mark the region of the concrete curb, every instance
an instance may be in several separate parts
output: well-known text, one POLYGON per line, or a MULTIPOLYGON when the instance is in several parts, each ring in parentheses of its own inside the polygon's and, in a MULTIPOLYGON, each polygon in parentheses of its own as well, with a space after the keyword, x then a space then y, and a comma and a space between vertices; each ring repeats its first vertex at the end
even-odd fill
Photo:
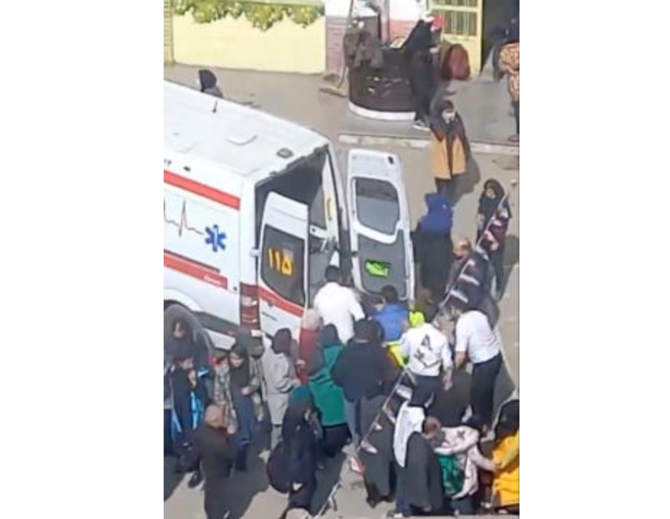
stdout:
MULTIPOLYGON (((385 137, 365 135, 359 135, 347 133, 340 133, 338 137, 339 142, 346 145, 369 146, 396 146, 417 149, 427 149, 430 145, 430 141, 426 139, 419 139, 395 137, 385 137)), ((471 150, 475 153, 503 155, 510 156, 519 156, 519 147, 511 144, 500 144, 485 142, 470 141, 471 150)))

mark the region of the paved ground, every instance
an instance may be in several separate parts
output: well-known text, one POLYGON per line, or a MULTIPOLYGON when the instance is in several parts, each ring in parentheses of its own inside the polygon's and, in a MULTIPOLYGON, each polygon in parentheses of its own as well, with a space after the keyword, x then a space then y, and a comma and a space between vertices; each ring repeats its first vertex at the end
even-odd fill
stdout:
MULTIPOLYGON (((477 201, 483 180, 491 177, 496 178, 511 190, 511 205, 515 217, 510 224, 506 261, 509 278, 505 296, 495 311, 499 314, 498 325, 503 340, 507 369, 499 378, 496 390, 496 400, 500 402, 508 397, 519 385, 519 324, 518 320, 519 199, 518 188, 511 188, 518 180, 518 157, 507 155, 476 154, 472 169, 462 187, 455 209, 454 235, 474 236, 477 201)), ((352 116, 348 112, 346 99, 319 93, 317 88, 323 83, 319 77, 221 70, 215 70, 225 96, 233 100, 254 103, 264 110, 311 127, 337 143, 352 116)), ((234 518, 255 519, 273 519, 280 514, 286 499, 268 488, 261 459, 256 457, 249 473, 236 479, 234 486, 230 489, 234 518)), ((366 146, 398 154, 402 162, 411 216, 414 224, 423 213, 423 195, 434 187, 429 168, 429 159, 427 150, 387 144, 383 146, 366 146)), ((373 512, 365 503, 360 478, 341 468, 340 460, 320 475, 320 486, 325 493, 334 483, 341 471, 345 486, 338 494, 338 513, 328 517, 361 518, 378 518, 388 508, 381 505, 373 512)), ((165 519, 204 519, 201 491, 187 489, 185 482, 175 481, 166 465, 165 486, 166 490, 165 519)), ((190 85, 195 84, 196 68, 178 66, 165 69, 165 78, 190 85)), ((336 145, 341 172, 345 170, 345 158, 349 146, 340 143, 336 145)), ((500 141, 505 140, 510 132, 502 120, 495 131, 500 141)), ((500 96, 496 102, 497 110, 507 111, 506 100, 500 96)), ((490 99, 481 99, 480 111, 490 110, 490 99)), ((478 100, 471 98, 467 110, 475 114, 478 100)), ((464 114, 466 126, 470 124, 465 110, 461 110, 464 114)))

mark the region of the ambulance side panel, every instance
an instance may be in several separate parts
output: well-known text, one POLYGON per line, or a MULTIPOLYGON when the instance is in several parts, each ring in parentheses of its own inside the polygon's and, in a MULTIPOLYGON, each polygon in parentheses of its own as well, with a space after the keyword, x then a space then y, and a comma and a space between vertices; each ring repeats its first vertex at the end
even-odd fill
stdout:
POLYGON ((203 326, 216 334, 211 334, 216 346, 223 346, 218 339, 234 334, 239 323, 240 235, 240 198, 234 194, 215 189, 174 172, 164 170, 164 287, 166 296, 188 307, 198 318, 203 326))

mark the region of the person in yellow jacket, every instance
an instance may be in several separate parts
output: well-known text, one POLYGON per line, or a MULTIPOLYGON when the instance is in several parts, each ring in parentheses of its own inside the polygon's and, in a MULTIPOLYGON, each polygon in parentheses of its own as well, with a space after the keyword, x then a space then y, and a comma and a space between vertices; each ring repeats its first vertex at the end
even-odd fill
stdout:
POLYGON ((497 469, 494 476, 493 485, 494 502, 497 509, 504 509, 513 513, 518 513, 520 500, 519 483, 520 458, 519 455, 519 431, 517 427, 517 431, 498 440, 493 452, 493 460, 496 465, 497 469))
POLYGON ((435 104, 431 116, 431 156, 432 170, 435 180, 437 192, 447 195, 452 203, 454 202, 455 188, 457 178, 466 173, 471 154, 470 149, 463 122, 451 101, 443 98, 435 104))

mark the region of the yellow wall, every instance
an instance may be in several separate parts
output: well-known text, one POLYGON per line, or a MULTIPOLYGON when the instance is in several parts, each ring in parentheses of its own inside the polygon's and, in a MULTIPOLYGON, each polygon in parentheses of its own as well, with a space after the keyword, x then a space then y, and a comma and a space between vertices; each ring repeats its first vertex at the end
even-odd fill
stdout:
POLYGON ((198 24, 194 22, 191 15, 173 16, 174 59, 177 63, 215 67, 313 74, 325 71, 326 50, 325 41, 325 17, 321 17, 305 28, 286 18, 265 31, 252 27, 251 23, 243 16, 238 19, 226 18, 205 24, 198 24))

